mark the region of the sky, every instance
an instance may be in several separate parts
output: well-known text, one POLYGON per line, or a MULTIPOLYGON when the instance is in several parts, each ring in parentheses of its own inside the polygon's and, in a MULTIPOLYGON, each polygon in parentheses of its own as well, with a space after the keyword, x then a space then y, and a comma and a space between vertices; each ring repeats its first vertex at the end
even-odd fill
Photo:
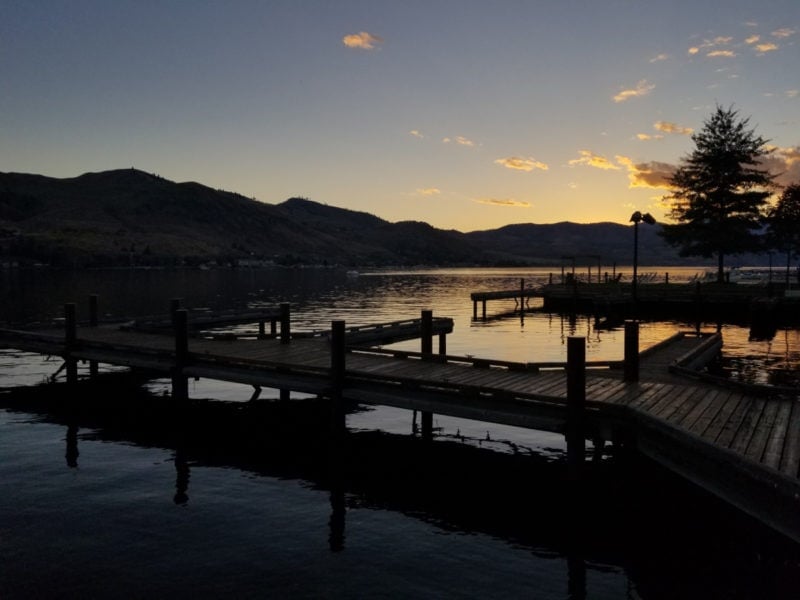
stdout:
POLYGON ((772 148, 767 165, 782 184, 800 181, 800 0, 673 0, 669 2, 642 0, 258 0, 99 0, 0 0, 0 170, 68 178, 91 172, 134 167, 178 182, 194 181, 275 205, 293 196, 369 213, 391 221, 415 220, 465 232, 518 223, 627 221, 635 209, 665 218, 666 177, 695 148, 691 137, 718 106, 733 107, 772 148))

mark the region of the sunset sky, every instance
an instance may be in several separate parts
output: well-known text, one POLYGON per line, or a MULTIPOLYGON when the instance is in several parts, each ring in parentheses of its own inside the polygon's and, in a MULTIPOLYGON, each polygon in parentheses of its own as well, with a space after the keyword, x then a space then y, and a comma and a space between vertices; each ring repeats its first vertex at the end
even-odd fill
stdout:
POLYGON ((775 149, 769 163, 784 183, 800 181, 800 1, 497 0, 371 0, 90 1, 0 0, 0 170, 72 177, 91 171, 133 167, 176 181, 194 181, 275 204, 295 195, 340 207, 370 212, 390 221, 421 220, 440 228, 472 231, 516 223, 626 221, 634 209, 662 218, 663 176, 694 148, 690 136, 718 105, 735 107, 775 149))

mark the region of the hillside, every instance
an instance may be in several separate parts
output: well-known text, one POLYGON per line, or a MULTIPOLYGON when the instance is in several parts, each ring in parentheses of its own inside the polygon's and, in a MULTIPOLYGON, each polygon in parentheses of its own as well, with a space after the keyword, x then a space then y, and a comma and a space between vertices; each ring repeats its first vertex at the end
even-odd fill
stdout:
MULTIPOLYGON (((272 205, 195 183, 177 183, 133 169, 88 173, 68 180, 20 173, 0 173, 0 257, 4 261, 39 262, 59 266, 194 265, 211 262, 226 265, 248 260, 284 264, 337 264, 351 266, 412 265, 511 265, 560 263, 565 256, 576 256, 579 264, 593 264, 599 254, 603 263, 630 263, 632 250, 631 227, 612 223, 581 225, 569 222, 547 225, 523 224, 511 225, 495 230, 467 233, 438 229, 418 221, 391 223, 370 214, 342 209, 299 198, 272 205)), ((679 260, 657 235, 657 227, 640 227, 640 256, 643 264, 676 264, 679 260)))

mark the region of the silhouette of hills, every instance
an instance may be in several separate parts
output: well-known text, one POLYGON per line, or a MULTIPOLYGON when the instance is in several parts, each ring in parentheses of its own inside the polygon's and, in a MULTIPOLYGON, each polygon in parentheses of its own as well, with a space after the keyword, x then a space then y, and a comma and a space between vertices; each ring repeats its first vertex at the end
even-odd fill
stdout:
MULTIPOLYGON (((568 222, 544 225, 522 224, 468 233, 438 229, 417 220, 391 223, 373 215, 294 197, 274 206, 231 192, 213 189, 194 182, 178 183, 134 169, 88 173, 75 178, 59 179, 32 174, 0 173, 0 257, 4 261, 40 262, 60 266, 199 265, 208 263, 229 264, 337 264, 350 266, 421 265, 527 265, 560 263, 565 256, 576 256, 580 264, 594 264, 598 254, 604 263, 631 263, 633 241, 631 227, 613 223, 579 224, 568 222)), ((677 264, 682 261, 656 234, 658 227, 641 227, 640 232, 640 259, 643 264, 677 264)))

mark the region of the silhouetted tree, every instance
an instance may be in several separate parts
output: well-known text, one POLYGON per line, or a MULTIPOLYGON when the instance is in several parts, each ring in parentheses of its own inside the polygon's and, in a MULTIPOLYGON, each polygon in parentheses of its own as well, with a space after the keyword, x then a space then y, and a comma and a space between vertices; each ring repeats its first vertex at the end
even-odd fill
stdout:
POLYGON ((785 188, 777 203, 769 212, 767 219, 767 243, 769 248, 773 248, 786 254, 786 283, 789 285, 791 258, 800 255, 800 183, 795 183, 785 188))
POLYGON ((680 248, 680 255, 710 257, 716 254, 718 259, 718 281, 724 281, 724 256, 757 250, 759 246, 759 231, 762 226, 765 209, 773 187, 773 176, 766 170, 760 168, 760 159, 770 152, 766 147, 767 141, 748 128, 749 119, 740 119, 736 110, 718 107, 700 131, 692 135, 696 148, 682 163, 670 180, 673 191, 667 199, 672 200, 670 215, 677 223, 663 226, 662 234, 667 242, 680 248))

